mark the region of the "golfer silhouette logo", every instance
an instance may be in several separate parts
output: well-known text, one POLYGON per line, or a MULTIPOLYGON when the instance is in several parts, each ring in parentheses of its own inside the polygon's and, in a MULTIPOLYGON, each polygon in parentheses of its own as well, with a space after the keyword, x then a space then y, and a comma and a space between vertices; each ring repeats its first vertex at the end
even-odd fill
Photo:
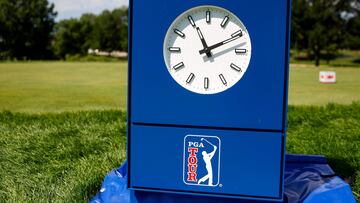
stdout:
POLYGON ((198 184, 200 184, 205 181, 208 180, 208 184, 209 186, 213 186, 213 170, 211 160, 214 156, 217 150, 217 147, 210 142, 204 138, 201 138, 201 141, 205 141, 212 146, 213 146, 214 149, 213 150, 211 153, 207 153, 206 151, 202 151, 202 153, 203 159, 206 165, 207 175, 206 175, 198 181, 198 184))
POLYGON ((187 135, 184 140, 184 172, 183 176, 185 184, 189 185, 206 186, 214 187, 219 184, 220 170, 220 147, 221 143, 220 138, 213 136, 187 135))

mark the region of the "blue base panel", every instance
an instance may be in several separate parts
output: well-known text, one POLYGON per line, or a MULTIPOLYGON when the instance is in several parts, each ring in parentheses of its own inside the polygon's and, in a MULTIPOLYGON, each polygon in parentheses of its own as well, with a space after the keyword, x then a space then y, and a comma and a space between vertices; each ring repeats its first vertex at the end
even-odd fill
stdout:
POLYGON ((282 187, 283 145, 283 134, 275 132, 257 132, 222 130, 198 129, 146 126, 133 125, 130 147, 131 158, 129 164, 130 188, 143 191, 163 191, 179 193, 234 197, 239 198, 243 197, 273 199, 282 199, 282 187))

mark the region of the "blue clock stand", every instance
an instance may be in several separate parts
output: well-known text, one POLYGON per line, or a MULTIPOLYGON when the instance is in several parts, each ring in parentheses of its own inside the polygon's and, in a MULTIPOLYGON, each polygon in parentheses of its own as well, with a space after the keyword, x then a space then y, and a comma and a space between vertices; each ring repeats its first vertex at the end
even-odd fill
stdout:
POLYGON ((101 191, 94 202, 132 202, 136 203, 169 202, 227 202, 323 202, 332 198, 354 202, 348 185, 335 176, 324 157, 302 156, 285 156, 286 127, 288 88, 290 24, 291 0, 236 1, 232 0, 131 0, 129 6, 129 59, 127 152, 128 160, 121 168, 110 173, 105 180, 101 191), (236 85, 221 93, 210 95, 196 94, 185 89, 175 82, 170 75, 164 62, 163 53, 164 38, 173 21, 183 12, 195 7, 207 5, 220 7, 235 14, 246 26, 252 42, 251 60, 246 73, 236 85), (313 177, 313 181, 304 181, 303 177, 313 177))
POLYGON ((288 79, 290 14, 291 0, 263 0, 260 7, 258 1, 208 0, 153 0, 131 0, 129 10, 129 38, 128 123, 127 151, 128 159, 128 188, 136 193, 145 192, 254 200, 282 201, 284 190, 284 174, 288 79), (252 42, 252 51, 250 63, 245 74, 239 82, 228 90, 217 94, 207 95, 198 94, 187 90, 175 82, 168 72, 163 55, 164 38, 173 21, 183 12, 195 7, 207 5, 221 7, 237 16, 246 27, 252 42), (205 163, 205 157, 212 155, 211 163, 205 163))

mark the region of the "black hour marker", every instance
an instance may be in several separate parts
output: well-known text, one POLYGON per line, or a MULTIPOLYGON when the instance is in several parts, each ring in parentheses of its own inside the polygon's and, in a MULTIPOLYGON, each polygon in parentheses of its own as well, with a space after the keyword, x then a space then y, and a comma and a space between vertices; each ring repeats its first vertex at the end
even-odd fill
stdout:
POLYGON ((207 78, 204 78, 204 88, 207 89, 209 88, 209 78, 205 77, 207 78))
POLYGON ((196 25, 192 17, 193 16, 188 16, 188 19, 190 23, 193 27, 196 27, 196 25))
POLYGON ((243 54, 247 53, 247 50, 245 49, 235 49, 235 53, 239 54, 243 54))
POLYGON ((242 31, 240 30, 236 32, 231 35, 232 37, 241 36, 243 35, 242 31))
POLYGON ((206 21, 209 25, 211 22, 211 15, 210 11, 207 11, 206 14, 206 21))
POLYGON ((202 41, 204 38, 200 29, 198 27, 197 30, 199 36, 202 41))
POLYGON ((173 70, 178 70, 182 68, 183 66, 184 68, 184 63, 182 62, 178 64, 173 67, 175 69, 173 70))
POLYGON ((231 68, 239 72, 242 72, 241 68, 232 63, 230 66, 231 68))
POLYGON ((222 75, 224 74, 220 74, 219 76, 222 82, 226 87, 227 83, 227 82, 224 76, 222 75))
POLYGON ((187 83, 191 83, 195 77, 195 76, 192 72, 187 79, 186 82, 187 83))
POLYGON ((185 37, 185 34, 180 31, 181 30, 175 29, 174 32, 178 35, 183 38, 185 37))
POLYGON ((181 52, 181 48, 177 47, 169 47, 169 51, 172 52, 181 52))
POLYGON ((229 16, 225 16, 225 17, 222 22, 221 24, 221 28, 222 26, 224 28, 227 24, 229 20, 229 16))

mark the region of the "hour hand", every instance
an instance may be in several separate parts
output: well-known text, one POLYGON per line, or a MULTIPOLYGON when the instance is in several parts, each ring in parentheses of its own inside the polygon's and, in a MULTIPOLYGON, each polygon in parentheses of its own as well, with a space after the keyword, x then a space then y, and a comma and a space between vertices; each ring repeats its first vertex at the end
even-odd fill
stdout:
MULTIPOLYGON (((202 43, 204 50, 207 50, 208 48, 208 46, 201 31, 199 27, 195 28, 197 29, 197 32, 202 43)), ((207 51, 206 53, 207 57, 211 57, 212 55, 210 51, 207 51)))

